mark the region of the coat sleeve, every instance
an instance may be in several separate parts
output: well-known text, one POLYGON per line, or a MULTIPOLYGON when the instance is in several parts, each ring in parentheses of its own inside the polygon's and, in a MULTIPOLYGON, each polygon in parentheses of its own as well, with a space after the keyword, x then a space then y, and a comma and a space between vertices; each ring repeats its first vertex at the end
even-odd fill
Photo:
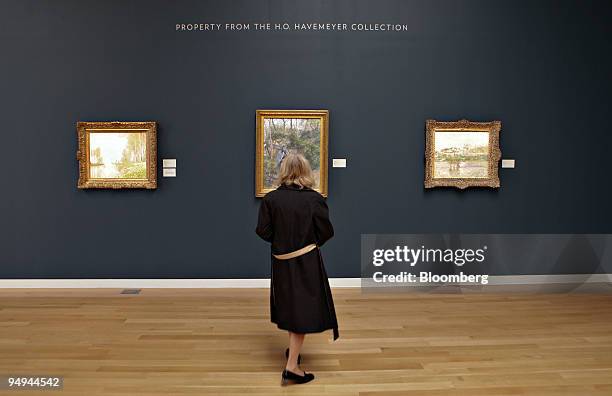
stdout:
POLYGON ((332 238, 334 234, 334 230, 329 218, 329 212, 328 207, 325 200, 322 196, 318 196, 316 200, 314 205, 313 216, 315 232, 316 241, 318 246, 322 246, 325 242, 332 238))
POLYGON ((257 226, 255 231, 262 239, 268 242, 272 242, 273 234, 273 229, 270 209, 268 200, 263 199, 260 205, 257 226))

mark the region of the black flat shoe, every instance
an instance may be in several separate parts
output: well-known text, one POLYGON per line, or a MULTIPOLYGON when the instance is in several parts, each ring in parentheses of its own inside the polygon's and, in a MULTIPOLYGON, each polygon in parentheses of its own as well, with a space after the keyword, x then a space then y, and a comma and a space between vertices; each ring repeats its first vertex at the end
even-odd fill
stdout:
POLYGON ((284 386, 294 384, 303 384, 307 383, 311 381, 315 378, 313 374, 304 372, 304 376, 301 376, 285 369, 282 373, 282 378, 281 385, 284 386))
MULTIPOLYGON (((285 356, 287 360, 288 359, 289 353, 289 348, 287 348, 285 352, 285 356)), ((298 365, 301 364, 301 354, 298 355, 297 363, 298 365)))

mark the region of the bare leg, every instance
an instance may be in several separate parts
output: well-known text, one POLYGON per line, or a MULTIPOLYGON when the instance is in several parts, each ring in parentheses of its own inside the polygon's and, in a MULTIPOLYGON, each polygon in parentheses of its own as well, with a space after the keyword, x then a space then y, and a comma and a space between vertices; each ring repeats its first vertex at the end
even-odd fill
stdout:
POLYGON ((296 374, 300 375, 304 375, 304 373, 298 366, 297 359, 304 341, 305 334, 301 334, 289 332, 289 354, 288 359, 286 365, 286 369, 296 374))

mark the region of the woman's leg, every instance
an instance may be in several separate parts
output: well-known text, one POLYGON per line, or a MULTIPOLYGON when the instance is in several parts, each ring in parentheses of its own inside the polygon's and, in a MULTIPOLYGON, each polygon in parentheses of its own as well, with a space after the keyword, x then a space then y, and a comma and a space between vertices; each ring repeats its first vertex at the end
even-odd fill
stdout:
POLYGON ((305 334, 301 334, 289 332, 289 354, 286 365, 286 369, 299 375, 304 375, 303 371, 299 369, 297 361, 302 346, 305 338, 305 334))

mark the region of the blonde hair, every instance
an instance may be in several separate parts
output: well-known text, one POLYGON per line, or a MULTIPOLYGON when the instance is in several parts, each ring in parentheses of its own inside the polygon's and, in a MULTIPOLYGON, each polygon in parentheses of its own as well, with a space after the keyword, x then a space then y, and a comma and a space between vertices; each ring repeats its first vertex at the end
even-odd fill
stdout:
POLYGON ((277 181, 277 185, 289 185, 293 184, 297 185, 301 188, 313 188, 315 181, 311 167, 307 159, 302 154, 294 153, 288 153, 281 163, 277 181))

